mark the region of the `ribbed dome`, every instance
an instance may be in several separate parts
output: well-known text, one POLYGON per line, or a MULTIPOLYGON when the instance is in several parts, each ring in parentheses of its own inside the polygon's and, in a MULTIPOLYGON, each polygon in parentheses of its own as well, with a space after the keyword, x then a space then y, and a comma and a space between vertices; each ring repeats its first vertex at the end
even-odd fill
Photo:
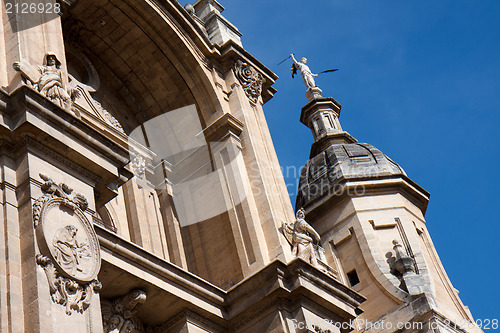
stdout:
POLYGON ((317 200, 323 197, 332 195, 338 193, 339 185, 347 180, 357 180, 383 178, 395 175, 406 175, 402 168, 379 150, 371 145, 364 143, 348 143, 346 144, 333 144, 307 162, 301 174, 296 204, 296 208, 305 207, 317 200))

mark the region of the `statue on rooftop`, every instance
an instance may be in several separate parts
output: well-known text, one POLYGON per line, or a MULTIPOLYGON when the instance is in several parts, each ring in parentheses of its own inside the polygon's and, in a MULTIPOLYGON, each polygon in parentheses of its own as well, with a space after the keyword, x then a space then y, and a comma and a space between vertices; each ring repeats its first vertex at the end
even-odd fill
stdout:
POLYGON ((318 76, 318 74, 313 74, 310 69, 307 65, 307 60, 305 57, 301 58, 299 62, 294 58, 293 52, 290 56, 293 62, 291 69, 292 73, 292 78, 293 78, 295 74, 299 71, 302 77, 304 83, 308 89, 316 87, 316 84, 314 78, 318 76))
POLYGON ((321 97, 322 90, 316 85, 314 77, 317 77, 319 74, 335 72, 339 69, 331 69, 325 70, 317 74, 313 74, 310 69, 307 65, 307 59, 304 57, 297 61, 292 53, 286 58, 278 64, 278 65, 284 62, 290 57, 293 61, 291 69, 292 79, 297 73, 298 70, 302 77, 304 83, 307 88, 306 97, 310 100, 321 97))
POLYGON ((13 63, 13 68, 17 71, 19 71, 28 85, 53 102, 64 109, 69 110, 72 102, 78 95, 78 90, 68 87, 64 84, 63 75, 60 62, 55 54, 51 52, 47 52, 43 60, 43 65, 39 66, 35 66, 23 59, 22 59, 13 63))
POLYGON ((318 262, 317 260, 318 256, 315 249, 314 242, 319 243, 320 239, 320 235, 305 221, 305 211, 301 207, 296 214, 296 221, 293 223, 288 223, 282 222, 282 232, 292 247, 292 253, 297 257, 301 258, 314 266, 318 266, 318 262))

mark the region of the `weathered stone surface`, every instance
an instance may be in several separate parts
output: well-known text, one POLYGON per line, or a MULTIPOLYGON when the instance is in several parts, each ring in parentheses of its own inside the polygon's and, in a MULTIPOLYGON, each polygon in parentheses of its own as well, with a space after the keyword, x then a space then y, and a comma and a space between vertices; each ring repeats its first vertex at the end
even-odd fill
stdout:
POLYGON ((446 330, 446 320, 472 320, 447 277, 424 224, 428 193, 410 180, 399 166, 374 147, 357 141, 340 126, 340 102, 322 95, 309 79, 308 104, 302 108, 301 121, 311 129, 315 140, 308 165, 301 176, 297 208, 304 207, 308 217, 300 216, 288 235, 282 228, 294 220, 292 207, 264 115, 262 105, 272 97, 277 76, 242 48, 239 30, 221 15, 223 8, 216 0, 200 0, 184 8, 176 1, 63 1, 61 15, 10 15, 1 10, 0 25, 0 230, 0 332, 29 332, 347 332, 352 320, 422 321, 430 329, 433 323, 446 330), (345 191, 339 195, 330 191, 340 185, 345 191), (395 251, 392 239, 400 243, 395 251))

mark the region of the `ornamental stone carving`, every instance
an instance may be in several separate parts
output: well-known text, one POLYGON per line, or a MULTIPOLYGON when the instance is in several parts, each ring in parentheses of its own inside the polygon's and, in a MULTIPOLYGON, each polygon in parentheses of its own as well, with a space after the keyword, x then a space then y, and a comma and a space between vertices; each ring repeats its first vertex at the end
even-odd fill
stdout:
POLYGON ((264 82, 263 76, 252 66, 246 63, 241 60, 237 60, 234 66, 234 70, 237 77, 251 103, 254 105, 257 103, 258 99, 262 92, 262 86, 264 82))
MULTIPOLYGON (((73 75, 69 74, 69 84, 73 90, 78 91, 78 95, 75 101, 75 105, 79 106, 87 110, 92 112, 95 116, 104 122, 110 125, 121 133, 125 134, 124 130, 122 126, 118 120, 108 111, 103 107, 101 103, 92 96, 92 93, 96 93, 96 89, 77 80, 73 75)), ((92 66, 89 63, 88 66, 92 66)))
POLYGON ((292 247, 292 252, 296 257, 301 258, 307 262, 311 263, 314 266, 319 267, 318 259, 320 256, 314 243, 319 243, 320 239, 320 235, 305 221, 305 212, 301 207, 296 214, 296 221, 293 223, 282 222, 282 232, 292 247))
POLYGON ((52 300, 56 303, 65 306, 66 310, 66 314, 71 315, 72 311, 75 311, 81 313, 89 307, 92 295, 94 292, 98 292, 101 288, 101 284, 98 280, 94 280, 87 284, 81 284, 74 280, 61 275, 54 265, 51 259, 42 255, 37 255, 36 261, 45 271, 48 281, 52 300))
POLYGON ((393 264, 394 268, 397 272, 403 276, 407 273, 411 272, 415 272, 415 260, 407 254, 403 247, 397 240, 393 240, 393 248, 396 255, 395 260, 393 264))
POLYGON ((47 176, 40 174, 41 178, 45 181, 41 188, 43 195, 34 202, 33 209, 33 216, 36 235, 41 254, 37 255, 36 261, 44 270, 48 279, 51 296, 53 301, 66 307, 66 312, 69 316, 73 311, 83 312, 89 305, 93 293, 99 291, 101 287, 97 277, 100 267, 100 256, 98 240, 91 224, 83 213, 89 207, 86 198, 79 193, 72 195, 73 190, 66 184, 57 184, 47 176))
POLYGON ((146 301, 146 294, 143 290, 137 289, 130 291, 127 295, 110 300, 103 299, 101 303, 101 309, 103 320, 103 328, 105 333, 127 333, 131 332, 138 333, 145 331, 143 324, 135 315, 138 306, 146 301))
POLYGON ((131 169, 134 175, 140 179, 144 179, 145 175, 146 167, 146 159, 139 153, 132 151, 130 152, 131 162, 131 169))
POLYGON ((36 66, 23 59, 20 61, 13 63, 13 67, 16 71, 20 72, 26 84, 31 88, 35 90, 54 103, 64 109, 70 112, 72 103, 79 94, 77 90, 72 88, 65 84, 63 77, 63 73, 61 69, 61 63, 53 52, 48 52, 44 57, 42 66, 36 66))

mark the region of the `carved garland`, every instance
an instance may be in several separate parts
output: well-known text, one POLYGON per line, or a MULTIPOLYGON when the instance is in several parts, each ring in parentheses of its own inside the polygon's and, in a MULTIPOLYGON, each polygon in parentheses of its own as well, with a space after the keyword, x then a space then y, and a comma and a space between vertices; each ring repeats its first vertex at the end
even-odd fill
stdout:
POLYGON ((100 290, 102 284, 96 279, 100 268, 100 257, 98 241, 92 226, 84 214, 88 206, 88 202, 84 196, 77 193, 71 196, 73 190, 65 184, 57 184, 47 176, 40 174, 40 176, 45 182, 41 187, 43 195, 33 203, 33 217, 36 234, 41 253, 36 256, 36 262, 43 268, 48 280, 51 297, 54 302, 65 306, 67 315, 71 315, 72 311, 82 312, 89 307, 92 294, 100 290))
POLYGON ((252 104, 255 105, 262 92, 262 86, 265 80, 261 74, 252 66, 246 63, 241 60, 237 60, 234 66, 234 71, 246 94, 252 104))

